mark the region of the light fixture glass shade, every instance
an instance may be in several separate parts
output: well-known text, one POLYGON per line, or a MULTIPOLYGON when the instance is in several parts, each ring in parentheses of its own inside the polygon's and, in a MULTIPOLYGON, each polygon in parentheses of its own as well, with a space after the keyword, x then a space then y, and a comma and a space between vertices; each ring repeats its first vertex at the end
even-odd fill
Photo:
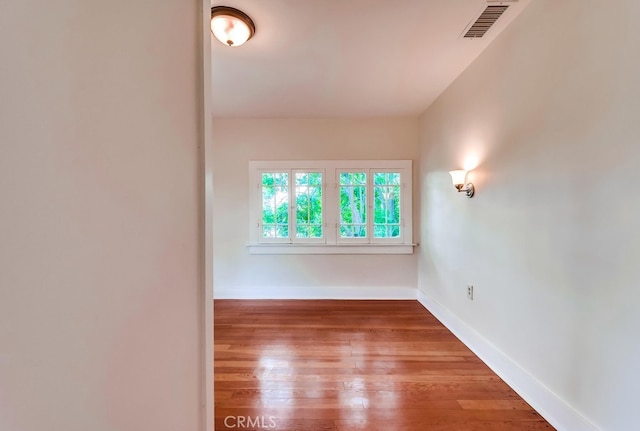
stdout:
POLYGON ((255 34, 255 26, 252 20, 243 12, 233 8, 222 6, 216 6, 211 8, 211 29, 214 35, 218 40, 226 45, 233 47, 241 46, 255 34))
POLYGON ((454 170, 449 172, 451 176, 454 187, 456 185, 464 185, 465 183, 467 172, 466 170, 454 170))

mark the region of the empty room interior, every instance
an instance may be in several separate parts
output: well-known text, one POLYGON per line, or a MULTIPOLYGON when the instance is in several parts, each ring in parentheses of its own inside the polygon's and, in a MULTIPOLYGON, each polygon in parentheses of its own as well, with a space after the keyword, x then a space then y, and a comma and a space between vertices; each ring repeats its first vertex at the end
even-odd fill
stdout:
POLYGON ((241 46, 225 46, 226 36, 212 42, 213 113, 215 360, 216 424, 221 430, 256 424, 277 429, 369 430, 496 429, 626 430, 638 422, 631 401, 639 388, 638 291, 633 285, 640 243, 635 220, 640 210, 630 189, 638 178, 637 124, 640 58, 628 31, 640 8, 628 2, 544 1, 488 2, 479 0, 433 1, 237 1, 224 2, 250 16, 256 32, 241 46), (466 177, 454 181, 448 171, 467 170, 466 177), (467 183, 474 186, 474 196, 467 197, 467 183))
POLYGON ((35 1, 2 0, 0 12, 0 431, 191 431, 272 429, 290 431, 467 431, 494 430, 627 431, 640 429, 637 408, 640 385, 640 269, 640 205, 634 189, 640 182, 640 3, 636 0, 161 0, 59 0, 46 7, 35 1))

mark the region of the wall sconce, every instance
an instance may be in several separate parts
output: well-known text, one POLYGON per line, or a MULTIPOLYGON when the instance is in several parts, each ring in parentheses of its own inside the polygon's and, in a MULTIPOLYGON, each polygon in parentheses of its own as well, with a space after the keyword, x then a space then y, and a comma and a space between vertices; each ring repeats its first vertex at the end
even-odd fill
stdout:
POLYGON ((451 176, 454 187, 460 192, 466 192, 466 197, 470 198, 474 195, 475 191, 474 185, 471 183, 466 183, 467 170, 454 170, 449 172, 451 176))
POLYGON ((221 42, 231 47, 236 47, 242 45, 254 35, 255 31, 255 25, 250 17, 243 12, 237 9, 225 6, 215 6, 211 8, 211 30, 215 37, 221 42))

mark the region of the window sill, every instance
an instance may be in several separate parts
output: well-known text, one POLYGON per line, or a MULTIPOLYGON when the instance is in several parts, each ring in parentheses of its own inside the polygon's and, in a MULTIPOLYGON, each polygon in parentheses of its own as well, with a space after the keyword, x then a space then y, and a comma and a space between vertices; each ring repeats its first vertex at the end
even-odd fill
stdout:
POLYGON ((418 244, 343 244, 337 245, 315 244, 248 244, 249 254, 256 255, 281 255, 304 254, 343 255, 366 255, 377 254, 388 255, 413 254, 413 248, 418 244))

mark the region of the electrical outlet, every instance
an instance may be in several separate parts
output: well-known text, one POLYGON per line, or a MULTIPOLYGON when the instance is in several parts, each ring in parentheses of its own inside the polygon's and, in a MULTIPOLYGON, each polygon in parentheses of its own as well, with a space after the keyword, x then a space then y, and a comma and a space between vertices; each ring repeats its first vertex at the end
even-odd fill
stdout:
POLYGON ((467 286, 467 295, 468 299, 473 300, 473 294, 474 286, 469 284, 467 286))

